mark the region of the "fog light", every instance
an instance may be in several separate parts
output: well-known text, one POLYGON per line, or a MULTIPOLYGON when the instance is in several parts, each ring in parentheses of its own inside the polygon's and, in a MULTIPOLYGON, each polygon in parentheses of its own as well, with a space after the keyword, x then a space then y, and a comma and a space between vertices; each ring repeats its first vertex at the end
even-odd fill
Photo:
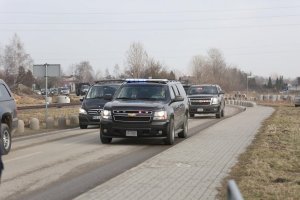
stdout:
POLYGON ((107 133, 107 129, 103 129, 103 132, 106 133, 107 133))

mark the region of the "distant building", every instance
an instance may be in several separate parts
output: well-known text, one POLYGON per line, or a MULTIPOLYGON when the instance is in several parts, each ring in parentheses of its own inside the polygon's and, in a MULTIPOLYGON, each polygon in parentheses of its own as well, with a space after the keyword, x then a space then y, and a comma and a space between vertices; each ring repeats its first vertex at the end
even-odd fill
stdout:
POLYGON ((72 75, 68 76, 62 76, 62 80, 63 86, 69 87, 71 92, 73 92, 71 93, 75 92, 75 82, 76 84, 75 77, 72 75))

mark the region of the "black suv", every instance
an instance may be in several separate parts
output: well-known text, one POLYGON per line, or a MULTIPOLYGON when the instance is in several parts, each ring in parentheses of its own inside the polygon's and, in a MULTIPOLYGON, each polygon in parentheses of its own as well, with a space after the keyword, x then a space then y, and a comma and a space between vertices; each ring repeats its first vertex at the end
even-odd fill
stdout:
POLYGON ((123 81, 124 80, 102 80, 104 81, 99 81, 92 85, 83 99, 81 99, 82 103, 82 105, 79 111, 79 125, 81 129, 85 129, 90 125, 99 125, 100 123, 100 115, 101 111, 103 108, 104 104, 108 102, 108 100, 104 99, 104 96, 109 94, 113 95, 115 92, 120 86, 123 81))
POLYGON ((224 98, 224 93, 219 85, 205 84, 203 85, 192 85, 189 89, 187 93, 189 100, 189 109, 190 117, 194 117, 195 114, 215 114, 217 119, 224 116, 225 101, 224 98))
POLYGON ((1 142, 2 146, 0 148, 2 148, 4 154, 8 154, 11 148, 11 134, 16 130, 18 125, 17 110, 16 104, 11 92, 9 88, 6 83, 2 80, 0 78, 0 107, 1 127, 1 135, 0 139, 3 141, 1 142))
MULTIPOLYGON (((178 137, 184 138, 187 137, 188 125, 188 100, 182 84, 176 81, 169 81, 166 79, 127 79, 125 83, 123 83, 114 96, 112 101, 105 104, 102 114, 101 112, 100 129, 100 138, 103 143, 110 143, 113 138, 159 138, 164 139, 165 143, 170 145, 174 143, 175 134, 178 133, 178 137)), ((106 99, 112 99, 108 95, 106 99)))

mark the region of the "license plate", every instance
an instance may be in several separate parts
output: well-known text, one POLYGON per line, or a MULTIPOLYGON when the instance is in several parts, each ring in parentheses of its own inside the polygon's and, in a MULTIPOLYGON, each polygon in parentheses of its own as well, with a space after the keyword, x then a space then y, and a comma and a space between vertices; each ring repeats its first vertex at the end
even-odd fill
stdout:
POLYGON ((127 130, 126 131, 126 136, 137 137, 137 131, 127 130))
POLYGON ((203 108, 197 108, 197 112, 203 112, 203 108))
POLYGON ((100 119, 100 116, 93 116, 93 119, 100 119))

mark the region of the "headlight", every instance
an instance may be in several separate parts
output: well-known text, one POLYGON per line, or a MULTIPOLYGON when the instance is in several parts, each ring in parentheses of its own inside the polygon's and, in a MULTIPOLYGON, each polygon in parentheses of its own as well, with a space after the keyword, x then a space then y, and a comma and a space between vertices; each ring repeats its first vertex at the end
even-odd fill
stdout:
POLYGON ((219 104, 219 102, 218 98, 214 97, 213 99, 212 97, 212 104, 219 104))
POLYGON ((109 110, 103 110, 101 113, 101 117, 104 119, 111 119, 111 111, 109 110))
POLYGON ((153 120, 166 120, 167 118, 167 112, 163 110, 162 111, 158 111, 154 112, 154 116, 153 120))
POLYGON ((80 115, 81 114, 85 114, 86 116, 87 113, 85 109, 81 108, 79 110, 80 115))

